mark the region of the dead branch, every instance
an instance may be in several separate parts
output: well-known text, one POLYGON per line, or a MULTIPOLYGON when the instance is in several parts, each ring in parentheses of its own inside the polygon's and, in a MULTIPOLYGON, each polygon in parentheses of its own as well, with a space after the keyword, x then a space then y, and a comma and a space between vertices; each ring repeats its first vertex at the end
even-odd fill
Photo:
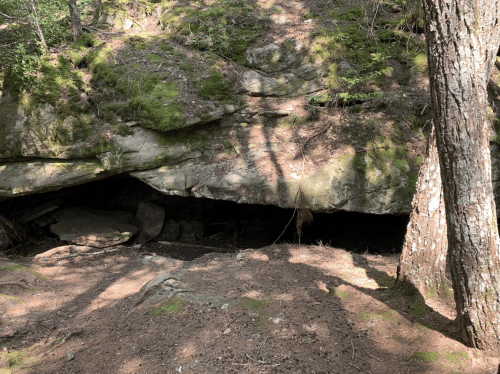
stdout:
POLYGON ((95 247, 86 246, 70 245, 67 245, 63 246, 57 247, 42 253, 38 254, 33 258, 36 260, 40 260, 44 258, 49 258, 62 252, 76 253, 80 253, 96 249, 95 247))
POLYGON ((0 226, 1 227, 4 234, 7 239, 12 247, 14 247, 14 246, 7 233, 5 230, 4 226, 1 223, 0 226))
POLYGON ((359 370, 362 370, 360 368, 352 363, 349 364, 349 365, 354 367, 359 370))
POLYGON ((252 358, 247 354, 246 353, 246 357, 252 361, 256 363, 263 364, 270 366, 270 367, 275 366, 279 366, 281 365, 277 363, 275 364, 269 364, 268 362, 259 360, 256 360, 252 358))
POLYGON ((109 249, 111 250, 106 250, 95 252, 87 253, 85 252, 67 255, 65 256, 59 256, 58 259, 63 259, 75 257, 80 256, 89 255, 87 256, 102 254, 114 252, 118 251, 124 248, 125 247, 118 247, 120 248, 109 249))
POLYGON ((23 284, 19 282, 0 282, 0 287, 3 286, 18 286, 26 289, 30 289, 30 287, 23 284))
POLYGON ((380 362, 384 362, 384 360, 378 358, 373 355, 368 351, 367 352, 366 348, 362 347, 365 352, 371 357, 380 362))
POLYGON ((197 245, 193 244, 187 244, 175 242, 161 241, 156 242, 161 244, 168 245, 183 247, 187 249, 188 248, 194 248, 192 247, 202 250, 213 251, 215 247, 197 245))
POLYGON ((26 231, 22 226, 11 220, 2 214, 0 214, 0 224, 2 224, 6 226, 12 230, 21 241, 25 240, 26 231))
POLYGON ((12 20, 16 18, 14 17, 12 17, 5 14, 1 12, 0 11, 0 15, 2 15, 4 17, 8 19, 12 19, 12 20))
POLYGON ((53 347, 48 351, 39 355, 40 358, 50 353, 65 343, 68 339, 74 335, 76 335, 75 336, 80 334, 84 331, 81 329, 79 329, 77 330, 72 331, 65 336, 63 339, 61 339, 63 340, 53 347))

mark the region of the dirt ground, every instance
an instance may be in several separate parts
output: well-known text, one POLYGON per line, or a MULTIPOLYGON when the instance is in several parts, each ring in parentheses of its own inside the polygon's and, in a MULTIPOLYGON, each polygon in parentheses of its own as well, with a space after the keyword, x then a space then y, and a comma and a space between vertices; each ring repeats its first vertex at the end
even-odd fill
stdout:
MULTIPOLYGON (((454 304, 451 298, 430 299, 426 305, 391 288, 399 256, 361 255, 326 246, 303 246, 284 244, 229 253, 209 253, 188 262, 168 257, 169 244, 156 243, 160 256, 138 247, 116 247, 114 251, 101 254, 67 257, 69 252, 28 258, 3 258, 0 262, 0 314, 0 373, 86 373, 293 373, 469 373, 494 374, 499 360, 493 354, 468 348, 449 334, 449 324, 454 317, 454 304), (166 289, 177 290, 166 297, 153 299, 152 295, 166 289), (154 278, 158 281, 154 288, 145 284, 154 278)), ((185 245, 186 256, 200 249, 185 245)), ((179 247, 171 252, 178 255, 179 247)))

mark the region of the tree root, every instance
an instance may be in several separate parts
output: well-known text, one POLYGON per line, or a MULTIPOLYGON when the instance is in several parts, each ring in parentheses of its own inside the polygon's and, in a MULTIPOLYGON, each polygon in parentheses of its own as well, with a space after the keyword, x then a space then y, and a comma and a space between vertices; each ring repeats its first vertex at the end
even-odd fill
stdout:
POLYGON ((59 347, 63 345, 70 337, 75 336, 76 336, 82 333, 83 331, 82 329, 78 329, 70 332, 57 344, 49 350, 40 354, 39 357, 40 358, 44 357, 44 356, 49 354, 59 347))
POLYGON ((19 282, 0 282, 0 287, 3 286, 18 286, 26 289, 30 289, 30 286, 25 285, 19 282))

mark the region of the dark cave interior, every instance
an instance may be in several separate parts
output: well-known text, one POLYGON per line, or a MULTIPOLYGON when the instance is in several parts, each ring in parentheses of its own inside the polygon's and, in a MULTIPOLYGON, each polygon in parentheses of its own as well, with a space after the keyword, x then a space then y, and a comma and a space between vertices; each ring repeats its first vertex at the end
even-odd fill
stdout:
MULTIPOLYGON (((188 243, 213 248, 213 252, 230 252, 237 249, 258 248, 271 245, 279 238, 278 243, 298 243, 299 239, 296 229, 296 222, 293 209, 283 209, 275 206, 239 204, 233 202, 200 198, 165 195, 142 182, 125 174, 116 176, 50 192, 13 198, 0 202, 0 213, 14 220, 23 212, 55 199, 59 201, 58 209, 73 206, 83 206, 99 210, 121 210, 135 214, 140 202, 152 203, 165 209, 165 220, 196 223, 198 230, 188 243)), ((340 211, 333 213, 313 213, 313 222, 303 225, 300 244, 321 244, 354 252, 377 254, 401 252, 409 216, 379 215, 340 211)), ((28 233, 28 242, 44 239, 55 240, 59 238, 50 231, 51 211, 40 218, 24 225, 28 233)), ((172 241, 186 241, 180 236, 172 241)), ((150 243, 146 243, 145 250, 150 243)))

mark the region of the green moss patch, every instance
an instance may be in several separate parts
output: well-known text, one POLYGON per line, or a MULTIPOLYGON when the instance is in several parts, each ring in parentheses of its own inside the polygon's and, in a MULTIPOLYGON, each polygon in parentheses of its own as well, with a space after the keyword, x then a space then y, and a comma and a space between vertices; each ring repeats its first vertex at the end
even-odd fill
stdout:
POLYGON ((376 280, 379 285, 383 287, 391 287, 394 285, 396 278, 396 276, 394 275, 388 275, 376 280))
POLYGON ((428 363, 433 362, 439 360, 440 356, 441 355, 437 352, 429 351, 423 351, 419 352, 415 352, 411 357, 422 361, 428 363))
POLYGON ((258 315, 258 319, 256 323, 255 327, 258 332, 264 333, 268 331, 268 320, 271 316, 265 311, 268 305, 269 301, 268 299, 259 300, 247 297, 243 297, 238 299, 237 305, 246 310, 250 310, 256 312, 258 315))
POLYGON ((1 271, 18 271, 25 270, 27 269, 23 266, 15 263, 11 263, 5 268, 0 268, 1 271))
POLYGON ((467 366, 467 363, 470 359, 467 353, 460 351, 446 351, 442 353, 442 357, 449 361, 450 363, 458 365, 464 368, 468 367, 467 366))
POLYGON ((23 303, 25 302, 20 298, 14 296, 3 294, 0 293, 0 297, 15 301, 22 304, 23 303))
POLYGON ((10 263, 7 267, 3 268, 0 268, 0 271, 25 271, 30 273, 34 275, 41 280, 46 280, 47 278, 42 274, 35 271, 29 269, 19 264, 14 263, 10 263))
MULTIPOLYGON (((8 353, 0 352, 1 358, 7 362, 8 369, 0 369, 5 371, 3 373, 11 373, 12 370, 22 369, 26 369, 30 370, 30 367, 36 363, 36 358, 28 353, 17 350, 13 350, 8 353)), ((0 370, 0 374, 2 373, 0 370)))
POLYGON ((348 298, 349 296, 350 295, 346 292, 342 291, 337 288, 332 288, 334 289, 329 289, 329 291, 327 294, 328 297, 344 298, 348 298))
POLYGON ((393 311, 387 311, 380 313, 371 313, 363 311, 360 311, 357 316, 359 320, 363 322, 367 322, 371 320, 387 321, 392 322, 397 322, 398 320, 397 313, 393 311))
POLYGON ((459 366, 464 369, 467 367, 468 360, 470 359, 467 353, 460 351, 445 351, 442 353, 430 351, 421 351, 413 353, 412 358, 418 359, 427 363, 438 361, 445 361, 453 365, 459 366))
POLYGON ((180 95, 175 82, 161 83, 157 75, 148 76, 143 79, 139 79, 137 85, 132 85, 131 91, 133 96, 132 103, 140 112, 141 117, 145 119, 146 124, 150 127, 163 131, 167 131, 179 127, 183 123, 184 117, 182 106, 175 101, 180 95))
POLYGON ((345 103, 351 104, 359 102, 372 101, 387 96, 394 96, 394 84, 409 86, 414 78, 425 75, 427 66, 425 54, 425 43, 411 36, 408 20, 403 20, 397 15, 388 16, 382 12, 376 12, 360 2, 354 2, 348 7, 342 3, 335 4, 318 16, 319 20, 324 21, 324 26, 316 31, 309 46, 311 60, 317 64, 321 64, 327 73, 323 81, 333 92, 332 98, 340 99, 345 103), (372 29, 372 24, 378 26, 372 29))
POLYGON ((239 0, 227 0, 210 3, 183 0, 176 2, 167 8, 166 12, 162 15, 161 22, 166 34, 182 44, 192 46, 201 50, 209 50, 242 64, 245 62, 244 54, 250 43, 266 30, 268 23, 268 18, 261 12, 256 3, 252 2, 243 2, 239 0))
POLYGON ((168 301, 157 308, 149 312, 149 314, 156 315, 166 316, 167 315, 173 315, 181 313, 184 309, 186 304, 186 300, 184 298, 176 296, 172 296, 168 301))
POLYGON ((195 53, 188 56, 182 48, 169 46, 165 49, 166 41, 155 37, 147 38, 135 36, 124 39, 125 47, 114 50, 100 45, 93 48, 86 58, 86 62, 92 74, 93 85, 100 87, 91 94, 99 107, 99 116, 115 128, 115 133, 122 130, 118 129, 120 122, 133 120, 140 121, 143 126, 164 132, 184 127, 191 117, 202 118, 207 105, 192 105, 209 100, 213 102, 233 103, 234 99, 229 86, 230 79, 221 72, 217 60, 210 58, 203 59, 195 53), (117 60, 127 60, 134 59, 134 63, 125 65, 116 63, 117 60), (206 76, 207 69, 211 74, 206 76))
POLYGON ((410 304, 410 312, 412 315, 419 316, 426 314, 426 307, 424 303, 420 300, 416 298, 410 304))
POLYGON ((243 297, 238 299, 238 305, 242 307, 243 309, 248 310, 252 310, 258 312, 260 312, 264 310, 267 306, 270 300, 266 299, 260 300, 247 297, 243 297))
POLYGON ((209 78, 196 83, 197 89, 197 94, 201 97, 208 99, 220 101, 231 101, 232 95, 228 82, 224 81, 221 73, 213 70, 209 78))

